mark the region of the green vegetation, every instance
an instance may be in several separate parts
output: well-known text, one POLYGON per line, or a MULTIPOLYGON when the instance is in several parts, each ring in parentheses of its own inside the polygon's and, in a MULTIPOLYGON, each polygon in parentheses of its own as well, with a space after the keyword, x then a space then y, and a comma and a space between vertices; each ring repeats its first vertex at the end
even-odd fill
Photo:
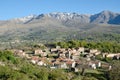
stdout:
POLYGON ((72 40, 73 41, 62 42, 58 42, 54 44, 57 46, 61 46, 63 48, 72 48, 83 47, 93 49, 97 49, 103 52, 114 53, 119 53, 120 51, 120 44, 115 42, 88 42, 84 41, 72 40))
POLYGON ((108 73, 108 79, 111 80, 120 80, 120 61, 115 61, 111 64, 113 65, 112 70, 111 69, 108 73))
POLYGON ((14 57, 13 53, 9 51, 0 51, 0 61, 4 61, 14 63, 12 64, 16 64, 20 62, 19 61, 18 59, 14 57))
MULTIPOLYGON (((28 46, 30 44, 34 44, 34 43, 38 44, 41 43, 45 43, 45 44, 50 42, 67 41, 74 39, 79 40, 84 40, 90 42, 106 42, 110 41, 111 42, 115 42, 120 44, 120 25, 116 25, 98 24, 86 24, 82 25, 78 23, 78 24, 75 25, 75 23, 71 23, 68 25, 61 23, 63 24, 56 24, 55 25, 56 21, 53 23, 52 24, 48 22, 48 23, 43 21, 43 23, 41 24, 47 23, 48 25, 39 26, 42 24, 30 25, 32 26, 25 24, 24 26, 19 24, 15 24, 14 26, 8 26, 10 30, 10 31, 7 32, 7 34, 1 33, 0 38, 0 48, 16 48, 23 47, 23 45, 28 46), (13 27, 15 26, 21 26, 19 27, 13 27)), ((1 28, 1 31, 5 32, 2 29, 6 28, 3 26, 3 28, 1 28)), ((6 30, 8 29, 4 29, 6 30)))

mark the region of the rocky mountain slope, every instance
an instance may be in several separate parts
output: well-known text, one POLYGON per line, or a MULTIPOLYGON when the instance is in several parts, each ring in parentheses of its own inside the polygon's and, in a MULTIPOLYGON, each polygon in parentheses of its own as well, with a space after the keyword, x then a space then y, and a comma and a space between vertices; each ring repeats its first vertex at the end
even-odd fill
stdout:
POLYGON ((7 41, 28 41, 47 41, 45 42, 52 41, 57 41, 73 39, 86 40, 92 40, 96 41, 101 40, 113 40, 120 41, 120 13, 116 13, 108 11, 103 11, 97 14, 91 15, 80 14, 74 13, 63 13, 57 12, 45 14, 36 15, 32 15, 21 18, 17 18, 5 21, 0 20, 0 41, 4 42, 7 41))
POLYGON ((22 22, 20 23, 27 23, 31 22, 35 20, 39 20, 45 17, 48 18, 56 19, 64 22, 71 21, 79 21, 79 22, 84 24, 85 23, 93 23, 97 24, 100 23, 115 24, 119 24, 120 20, 119 22, 120 17, 120 13, 116 13, 109 11, 103 11, 97 14, 91 15, 82 14, 74 13, 70 13, 62 12, 64 13, 60 12, 55 12, 46 14, 34 15, 30 15, 22 18, 18 18, 10 20, 10 21, 18 23, 22 22), (113 23, 116 22, 117 21, 117 23, 113 23))

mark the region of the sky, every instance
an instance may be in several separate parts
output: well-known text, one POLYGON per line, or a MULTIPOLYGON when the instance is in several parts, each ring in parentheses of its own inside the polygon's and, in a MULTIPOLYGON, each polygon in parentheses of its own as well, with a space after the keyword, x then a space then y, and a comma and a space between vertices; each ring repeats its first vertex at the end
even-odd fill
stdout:
POLYGON ((32 14, 36 14, 37 15, 42 13, 59 12, 74 12, 82 14, 93 14, 98 13, 104 10, 110 10, 108 11, 118 12, 119 14, 120 10, 120 0, 0 0, 0 20, 5 20, 9 19, 22 17, 27 16, 32 14))

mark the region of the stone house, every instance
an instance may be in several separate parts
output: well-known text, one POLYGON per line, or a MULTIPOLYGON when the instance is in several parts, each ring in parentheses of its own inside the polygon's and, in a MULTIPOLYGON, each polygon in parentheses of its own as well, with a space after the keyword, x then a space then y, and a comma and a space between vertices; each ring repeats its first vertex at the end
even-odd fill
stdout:
POLYGON ((61 52, 65 52, 67 50, 64 48, 60 48, 59 51, 61 52))
POLYGON ((73 48, 67 52, 70 52, 68 53, 74 54, 78 51, 74 48, 73 48))
POLYGON ((39 55, 44 52, 40 49, 38 49, 34 51, 35 56, 36 55, 39 55))
POLYGON ((101 67, 102 63, 100 62, 98 62, 97 67, 101 67))
POLYGON ((117 54, 109 53, 111 54, 107 54, 106 57, 113 58, 113 57, 119 55, 117 54))
POLYGON ((100 55, 101 53, 102 52, 98 51, 92 54, 96 55, 100 55))
POLYGON ((61 63, 59 61, 55 61, 54 63, 53 61, 53 67, 57 68, 61 68, 61 63))
POLYGON ((88 64, 92 69, 96 69, 96 64, 93 62, 89 62, 89 64, 88 64))
POLYGON ((118 56, 114 56, 113 59, 116 60, 120 60, 120 55, 116 55, 118 56))
POLYGON ((67 60, 69 61, 66 61, 66 63, 69 69, 71 68, 75 68, 76 66, 76 62, 71 60, 67 60))
POLYGON ((77 60, 79 60, 80 56, 76 55, 72 55, 72 59, 77 60))
POLYGON ((59 53, 58 56, 59 57, 65 58, 66 57, 64 53, 59 53))
POLYGON ((45 64, 44 61, 41 60, 37 62, 37 65, 42 66, 46 66, 46 62, 45 64))
POLYGON ((51 48, 50 51, 52 53, 57 53, 58 51, 58 49, 56 48, 51 48))
POLYGON ((67 69, 68 68, 66 63, 64 62, 65 63, 61 63, 60 67, 64 69, 67 69))
POLYGON ((22 57, 26 57, 27 56, 25 52, 22 50, 14 50, 14 54, 17 56, 22 57))
POLYGON ((90 49, 90 53, 94 53, 93 54, 95 53, 99 51, 96 49, 90 49))
POLYGON ((96 64, 94 63, 90 66, 94 69, 96 69, 96 64))
POLYGON ((80 47, 76 49, 78 52, 82 53, 86 50, 85 49, 84 47, 80 47))
POLYGON ((41 55, 39 56, 43 57, 47 56, 47 52, 44 51, 43 53, 43 50, 39 49, 34 51, 34 55, 41 55))
POLYGON ((72 61, 72 68, 75 68, 76 64, 75 60, 73 63, 72 61))
POLYGON ((102 57, 105 58, 107 58, 105 57, 109 54, 107 53, 102 53, 102 57))
POLYGON ((31 61, 34 65, 35 64, 39 61, 39 57, 37 56, 33 56, 31 59, 31 61))

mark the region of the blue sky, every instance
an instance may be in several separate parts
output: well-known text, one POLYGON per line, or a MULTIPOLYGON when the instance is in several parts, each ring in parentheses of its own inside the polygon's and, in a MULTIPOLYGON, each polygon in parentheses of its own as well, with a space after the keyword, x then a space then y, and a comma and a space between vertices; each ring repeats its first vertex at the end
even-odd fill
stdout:
POLYGON ((0 0, 0 20, 4 20, 13 18, 26 16, 32 14, 51 13, 49 12, 76 12, 82 14, 94 14, 100 12, 104 10, 109 10, 115 12, 120 12, 120 0, 0 0))

